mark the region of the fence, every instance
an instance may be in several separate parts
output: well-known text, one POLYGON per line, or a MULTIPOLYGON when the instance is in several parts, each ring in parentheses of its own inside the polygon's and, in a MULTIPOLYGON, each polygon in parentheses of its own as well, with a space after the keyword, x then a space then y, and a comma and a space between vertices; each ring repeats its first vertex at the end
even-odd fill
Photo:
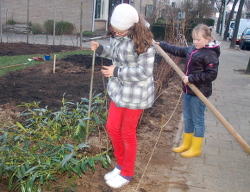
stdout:
POLYGON ((75 46, 81 46, 82 38, 81 34, 85 31, 92 31, 93 27, 94 0, 73 0, 75 1, 64 0, 0 0, 0 38, 1 42, 15 43, 16 42, 25 42, 33 44, 40 44, 59 45, 61 44, 75 46))

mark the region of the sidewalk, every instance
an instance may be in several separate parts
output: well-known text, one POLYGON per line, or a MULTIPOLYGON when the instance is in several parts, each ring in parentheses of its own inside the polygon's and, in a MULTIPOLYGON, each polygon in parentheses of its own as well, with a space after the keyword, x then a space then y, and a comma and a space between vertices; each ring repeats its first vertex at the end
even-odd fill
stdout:
MULTIPOLYGON (((169 184, 167 192, 250 192, 250 157, 237 141, 213 114, 208 108, 206 114, 206 132, 203 144, 203 152, 200 157, 186 158, 181 157, 180 154, 173 153, 175 160, 174 166, 170 171, 169 184)), ((233 127, 250 146, 250 74, 245 74, 244 71, 246 69, 250 55, 250 51, 242 51, 238 49, 233 50, 229 48, 230 42, 223 41, 220 35, 214 34, 215 38, 221 42, 221 51, 219 71, 217 79, 213 83, 213 94, 209 99, 210 101, 222 115, 233 127)), ((182 140, 183 126, 181 125, 175 140, 174 146, 179 145, 182 140)))

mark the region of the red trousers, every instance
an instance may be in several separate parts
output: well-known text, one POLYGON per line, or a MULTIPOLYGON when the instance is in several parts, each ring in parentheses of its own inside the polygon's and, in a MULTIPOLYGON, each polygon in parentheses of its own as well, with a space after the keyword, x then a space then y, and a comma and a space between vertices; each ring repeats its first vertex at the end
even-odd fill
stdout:
POLYGON ((116 159, 118 165, 122 167, 121 171, 121 175, 125 176, 129 176, 129 177, 134 175, 134 171, 136 156, 137 141, 136 136, 136 128, 138 124, 138 121, 143 111, 142 109, 133 109, 117 107, 112 100, 111 101, 108 114, 108 117, 106 125, 107 131, 113 146, 114 151, 114 155, 116 159))

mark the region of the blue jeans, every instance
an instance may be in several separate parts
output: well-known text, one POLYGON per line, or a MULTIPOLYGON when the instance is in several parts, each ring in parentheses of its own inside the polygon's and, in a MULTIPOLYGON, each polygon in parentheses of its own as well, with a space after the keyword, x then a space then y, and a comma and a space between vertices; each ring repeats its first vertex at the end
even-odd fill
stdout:
POLYGON ((197 96, 187 95, 185 92, 184 95, 183 99, 184 103, 184 110, 183 114, 184 118, 184 132, 187 133, 194 133, 194 136, 197 137, 204 137, 205 131, 205 124, 204 119, 206 106, 197 96))

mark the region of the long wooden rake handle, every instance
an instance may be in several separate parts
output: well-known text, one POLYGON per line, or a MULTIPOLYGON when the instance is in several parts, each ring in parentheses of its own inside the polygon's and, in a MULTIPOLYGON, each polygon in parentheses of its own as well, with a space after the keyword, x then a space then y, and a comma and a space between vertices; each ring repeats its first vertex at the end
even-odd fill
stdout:
MULTIPOLYGON (((192 90, 201 100, 211 111, 215 116, 223 125, 234 137, 239 143, 246 151, 249 155, 250 153, 250 147, 246 142, 236 131, 221 114, 211 103, 199 90, 194 84, 187 83, 187 84, 192 90)), ((158 52, 167 62, 177 73, 181 78, 186 75, 182 72, 182 71, 174 62, 159 45, 155 44, 155 47, 158 52)))

